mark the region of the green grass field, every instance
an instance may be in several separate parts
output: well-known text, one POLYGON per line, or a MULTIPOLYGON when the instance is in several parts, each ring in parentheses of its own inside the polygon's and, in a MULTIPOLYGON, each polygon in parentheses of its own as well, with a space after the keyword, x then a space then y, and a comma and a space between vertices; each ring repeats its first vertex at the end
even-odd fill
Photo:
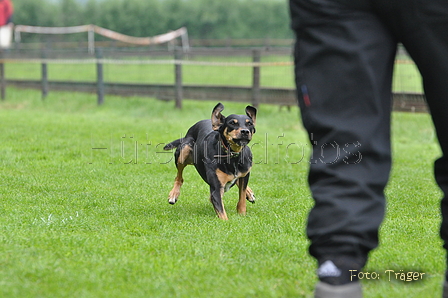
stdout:
MULTIPOLYGON (((248 207, 248 216, 242 217, 236 214, 237 192, 234 188, 224 195, 229 220, 225 222, 218 220, 208 199, 208 188, 191 166, 185 170, 185 182, 179 202, 173 206, 166 201, 176 173, 170 154, 162 151, 163 144, 183 135, 191 124, 210 115, 215 102, 185 101, 183 111, 175 110, 173 103, 135 97, 125 98, 107 96, 103 106, 97 107, 95 95, 78 93, 52 92, 43 102, 38 91, 7 88, 7 100, 0 102, 0 182, 0 297, 297 297, 311 297, 315 281, 315 262, 307 253, 308 242, 305 233, 306 216, 312 204, 306 181, 308 144, 295 108, 290 113, 275 106, 262 105, 259 110, 256 135, 252 142, 255 164, 252 171, 250 184, 256 193, 258 201, 248 207)), ((387 216, 381 230, 381 246, 371 254, 371 258, 364 271, 382 273, 381 280, 364 280, 365 297, 440 297, 444 262, 441 242, 438 237, 440 193, 432 177, 432 161, 440 154, 428 114, 393 113, 393 145, 395 161, 387 192, 388 198, 387 216), (425 272, 423 282, 387 281, 384 270, 425 272)), ((225 103, 224 114, 242 112, 245 104, 225 103)))

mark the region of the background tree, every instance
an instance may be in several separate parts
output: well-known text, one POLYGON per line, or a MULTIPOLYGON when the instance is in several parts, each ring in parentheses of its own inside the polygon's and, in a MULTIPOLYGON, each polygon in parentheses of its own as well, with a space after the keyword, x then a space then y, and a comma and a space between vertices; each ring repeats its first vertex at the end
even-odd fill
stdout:
POLYGON ((15 24, 42 26, 69 26, 89 24, 94 24, 125 34, 133 36, 151 36, 177 29, 183 26, 187 27, 191 38, 201 39, 246 38, 291 38, 292 34, 289 27, 287 4, 284 0, 143 0, 88 0, 84 1, 76 0, 13 0, 16 9, 15 18, 15 24))

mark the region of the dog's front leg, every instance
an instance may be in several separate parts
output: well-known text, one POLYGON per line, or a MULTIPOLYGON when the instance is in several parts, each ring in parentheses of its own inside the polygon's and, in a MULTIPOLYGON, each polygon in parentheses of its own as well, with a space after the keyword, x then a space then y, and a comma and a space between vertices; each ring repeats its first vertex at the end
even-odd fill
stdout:
POLYGON ((224 220, 228 220, 224 206, 223 201, 223 197, 226 184, 231 181, 233 176, 225 173, 219 169, 215 169, 217 170, 207 172, 207 176, 210 187, 210 199, 219 218, 224 220))
POLYGON ((224 192, 224 188, 220 185, 210 185, 210 199, 217 214, 220 219, 224 220, 228 220, 225 209, 224 208, 223 200, 222 200, 224 192))
POLYGON ((237 212, 241 215, 246 215, 246 206, 247 192, 247 188, 249 177, 248 176, 244 177, 238 178, 237 185, 239 189, 239 200, 237 206, 237 212))
POLYGON ((246 179, 241 179, 241 178, 237 180, 236 185, 237 183, 238 188, 240 188, 240 181, 246 181, 246 200, 247 200, 253 204, 255 203, 256 199, 255 195, 252 189, 248 186, 247 186, 249 179, 250 172, 244 178, 246 179))

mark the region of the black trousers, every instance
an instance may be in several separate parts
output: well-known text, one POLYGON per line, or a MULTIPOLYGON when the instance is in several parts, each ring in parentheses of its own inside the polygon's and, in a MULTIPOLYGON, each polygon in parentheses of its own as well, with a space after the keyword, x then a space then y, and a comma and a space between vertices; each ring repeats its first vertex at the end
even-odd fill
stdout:
POLYGON ((384 189, 387 183, 391 166, 390 127, 392 74, 397 43, 402 43, 417 65, 423 77, 424 89, 443 154, 435 163, 435 178, 443 192, 441 236, 445 243, 444 247, 448 250, 448 0, 290 0, 292 28, 296 34, 295 59, 295 71, 299 105, 301 109, 303 123, 309 134, 313 150, 310 162, 309 183, 315 204, 308 217, 307 234, 311 241, 310 252, 317 260, 333 256, 348 255, 366 261, 368 252, 378 245, 378 230, 384 216, 385 204, 384 189))

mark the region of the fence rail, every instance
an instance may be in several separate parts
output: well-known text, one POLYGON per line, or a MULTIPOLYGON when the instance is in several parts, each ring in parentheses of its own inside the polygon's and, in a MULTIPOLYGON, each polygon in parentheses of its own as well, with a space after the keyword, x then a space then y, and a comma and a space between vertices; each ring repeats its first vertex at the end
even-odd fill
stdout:
MULTIPOLYGON (((204 47, 211 48, 209 47, 220 48, 241 48, 254 47, 277 48, 291 47, 294 43, 294 39, 230 39, 232 38, 224 39, 195 39, 190 38, 189 41, 190 46, 196 48, 204 47)), ((72 49, 81 48, 87 51, 89 45, 87 41, 47 41, 43 42, 21 42, 14 45, 15 49, 41 49, 49 46, 49 43, 53 48, 64 49, 72 49)), ((97 47, 118 48, 127 48, 131 47, 136 48, 141 46, 132 45, 120 41, 112 40, 99 40, 95 42, 97 47)), ((166 49, 167 45, 146 47, 145 51, 149 48, 153 49, 154 48, 166 49)), ((175 40, 170 46, 178 44, 175 40)))
MULTIPOLYGON (((183 97, 199 100, 216 100, 240 102, 252 102, 253 98, 252 87, 224 86, 201 86, 187 85, 183 87, 183 97)), ((104 89, 104 95, 135 96, 143 96, 154 97, 163 100, 175 100, 176 96, 175 86, 167 84, 159 84, 155 85, 145 84, 111 83, 106 83, 104 89)), ((285 88, 281 89, 266 88, 260 87, 259 104, 273 104, 283 106, 293 106, 297 104, 296 93, 294 89, 285 88)), ((427 108, 423 94, 413 93, 393 93, 394 111, 422 112, 426 112, 427 108)), ((48 89, 56 91, 66 91, 96 93, 98 89, 97 83, 93 82, 48 81, 48 89)), ((7 80, 6 85, 22 88, 26 88, 42 90, 42 82, 37 80, 7 80)))
MULTIPOLYGON (((12 51, 0 57, 0 84, 2 99, 5 99, 5 86, 15 86, 21 88, 31 88, 40 89, 44 98, 52 90, 60 90, 98 93, 98 104, 102 104, 106 95, 113 95, 130 96, 134 95, 154 97, 165 100, 175 100, 175 106, 181 109, 183 98, 187 98, 203 100, 215 100, 249 102, 256 106, 265 103, 291 106, 296 104, 296 93, 294 87, 268 87, 261 84, 261 78, 264 68, 281 66, 292 67, 293 61, 263 61, 262 56, 291 56, 291 49, 239 49, 218 48, 214 49, 195 49, 187 53, 179 50, 175 51, 116 51, 109 49, 97 49, 95 58, 84 53, 60 51, 50 51, 46 49, 38 51, 12 51), (171 65, 173 69, 173 83, 124 83, 105 81, 103 68, 109 65, 171 65), (184 83, 184 68, 189 66, 226 68, 233 67, 244 69, 251 69, 251 83, 246 86, 229 85, 184 83), (91 64, 96 66, 96 79, 92 81, 49 80, 48 64, 79 65, 83 64, 87 65, 91 64), (31 79, 9 78, 4 68, 8 63, 29 65, 34 64, 41 65, 41 79, 31 79), (195 60, 197 56, 204 57, 210 56, 237 57, 244 56, 252 58, 247 61, 225 61, 211 61, 195 60), (138 59, 128 58, 138 55, 138 59)), ((394 109, 401 111, 427 111, 424 95, 416 92, 393 93, 394 109)), ((408 60, 403 60, 401 55, 401 64, 413 64, 408 60)))

